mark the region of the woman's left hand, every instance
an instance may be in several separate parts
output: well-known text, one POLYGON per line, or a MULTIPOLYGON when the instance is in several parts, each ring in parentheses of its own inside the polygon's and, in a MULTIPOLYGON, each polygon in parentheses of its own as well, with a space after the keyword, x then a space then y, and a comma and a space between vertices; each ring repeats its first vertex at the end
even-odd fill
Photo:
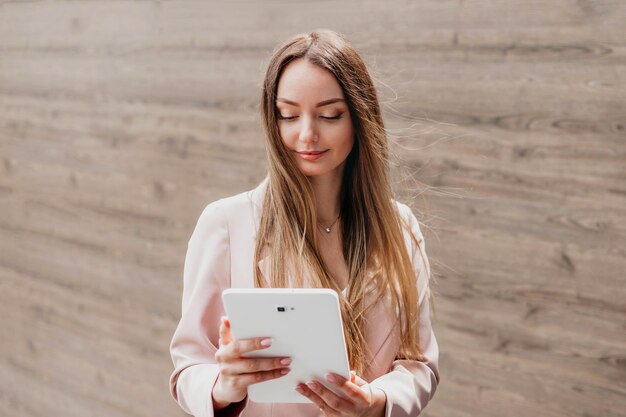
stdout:
POLYGON ((328 382, 338 388, 341 393, 343 393, 343 397, 337 395, 318 381, 310 381, 306 384, 298 384, 296 390, 317 405, 326 417, 352 416, 375 417, 383 417, 386 409, 386 395, 381 389, 373 387, 361 378, 351 371, 351 378, 348 380, 336 374, 330 374, 326 375, 328 382), (334 377, 334 380, 328 377, 334 377))

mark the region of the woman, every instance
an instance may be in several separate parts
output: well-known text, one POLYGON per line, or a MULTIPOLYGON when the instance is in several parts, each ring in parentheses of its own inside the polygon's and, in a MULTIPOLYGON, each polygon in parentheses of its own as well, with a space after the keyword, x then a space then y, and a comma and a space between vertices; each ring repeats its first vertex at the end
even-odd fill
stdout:
POLYGON ((185 411, 196 416, 417 416, 432 397, 439 382, 437 341, 431 327, 429 305, 430 270, 418 221, 408 206, 393 199, 388 176, 388 145, 375 88, 360 56, 342 36, 327 29, 295 36, 275 50, 267 69, 262 96, 262 118, 265 132, 269 174, 255 189, 210 203, 202 213, 189 242, 184 269, 182 316, 170 346, 175 369, 170 378, 171 394, 185 411), (290 358, 243 359, 241 353, 265 348, 264 339, 232 340, 228 319, 222 316, 221 292, 228 287, 330 287, 339 293, 351 371, 351 380, 328 376, 344 395, 338 395, 312 380, 293 388, 311 400, 312 404, 262 404, 247 401, 247 386, 288 373, 290 358))

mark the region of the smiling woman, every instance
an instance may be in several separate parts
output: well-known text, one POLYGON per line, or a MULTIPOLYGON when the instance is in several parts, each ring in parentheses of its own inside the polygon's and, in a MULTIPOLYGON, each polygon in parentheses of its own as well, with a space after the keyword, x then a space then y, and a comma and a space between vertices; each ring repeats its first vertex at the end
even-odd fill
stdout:
POLYGON ((388 143, 376 91, 362 58, 342 35, 327 29, 295 36, 281 44, 270 59, 263 86, 261 106, 269 173, 257 188, 207 204, 189 242, 184 272, 183 313, 170 347, 175 369, 170 378, 170 392, 187 413, 203 416, 224 415, 260 416, 417 416, 431 399, 439 383, 438 346, 430 321, 430 268, 419 223, 409 207, 394 199, 389 179, 388 143), (290 357, 244 359, 243 353, 267 348, 269 341, 262 335, 255 339, 233 340, 221 302, 220 293, 228 287, 329 287, 338 293, 351 372, 349 380, 330 373, 325 381, 338 387, 336 394, 318 381, 304 381, 293 389, 310 399, 310 403, 265 405, 247 401, 247 387, 252 384, 281 377, 289 372, 290 357))

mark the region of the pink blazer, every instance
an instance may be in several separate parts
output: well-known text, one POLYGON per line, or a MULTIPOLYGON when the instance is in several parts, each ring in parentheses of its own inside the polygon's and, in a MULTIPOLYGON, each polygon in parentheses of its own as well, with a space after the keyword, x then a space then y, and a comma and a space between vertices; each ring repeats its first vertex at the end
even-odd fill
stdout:
MULTIPOLYGON (((221 300, 221 291, 230 287, 254 287, 253 268, 254 249, 264 194, 269 179, 267 176, 255 189, 215 201, 207 205, 200 217, 189 241, 184 265, 182 301, 182 316, 171 341, 170 350, 174 368, 169 381, 170 393, 184 411, 197 417, 207 417, 223 415, 249 417, 318 417, 322 415, 315 404, 263 404, 246 400, 215 412, 212 407, 211 391, 219 372, 214 356, 218 346, 220 317, 225 314, 221 300)), ((420 319, 419 327, 421 348, 428 361, 396 360, 399 344, 397 326, 391 326, 391 317, 382 301, 368 312, 365 333, 369 351, 369 368, 363 378, 386 393, 386 417, 418 416, 434 394, 440 379, 438 365, 438 345, 431 326, 429 302, 430 291, 426 272, 430 268, 424 248, 424 243, 417 219, 407 205, 394 200, 404 219, 421 242, 422 257, 404 229, 406 247, 411 255, 419 291, 420 319)), ((260 271, 267 273, 268 256, 259 262, 260 271)))

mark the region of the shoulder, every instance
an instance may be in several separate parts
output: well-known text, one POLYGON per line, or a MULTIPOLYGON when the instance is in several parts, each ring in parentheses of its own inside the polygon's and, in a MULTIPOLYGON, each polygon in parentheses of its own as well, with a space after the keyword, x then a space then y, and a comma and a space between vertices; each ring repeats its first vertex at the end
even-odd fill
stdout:
POLYGON ((250 207, 247 191, 225 197, 212 201, 205 205, 198 219, 192 238, 198 238, 202 239, 211 236, 219 235, 220 231, 228 233, 228 225, 231 219, 240 219, 245 216, 249 215, 250 207))
MULTIPOLYGON (((420 226, 419 222, 412 209, 406 204, 394 199, 392 199, 398 213, 405 233, 412 234, 415 239, 420 243, 418 244, 423 244, 424 238, 420 226)), ((414 249, 413 245, 409 245, 414 249)))
POLYGON ((400 214, 402 219, 408 221, 410 216, 411 214, 412 216, 412 211, 409 206, 397 200, 393 199, 392 200, 393 204, 394 203, 396 209, 399 213, 400 214))
POLYGON ((205 206, 200 216, 199 221, 224 222, 230 217, 238 218, 236 216, 244 215, 250 208, 248 194, 251 191, 245 191, 234 195, 220 198, 209 203, 205 206))
POLYGON ((419 227, 419 223, 411 208, 406 204, 392 198, 392 202, 393 202, 401 220, 402 220, 404 226, 412 229, 416 227, 419 227))
POLYGON ((401 221, 403 224, 403 234, 405 238, 405 242, 413 263, 418 279, 418 286, 420 297, 419 303, 422 304, 424 295, 426 294, 430 279, 430 266, 426 252, 426 245, 424 241, 424 237, 420 227, 420 223, 410 207, 407 205, 394 200, 400 213, 401 221))

